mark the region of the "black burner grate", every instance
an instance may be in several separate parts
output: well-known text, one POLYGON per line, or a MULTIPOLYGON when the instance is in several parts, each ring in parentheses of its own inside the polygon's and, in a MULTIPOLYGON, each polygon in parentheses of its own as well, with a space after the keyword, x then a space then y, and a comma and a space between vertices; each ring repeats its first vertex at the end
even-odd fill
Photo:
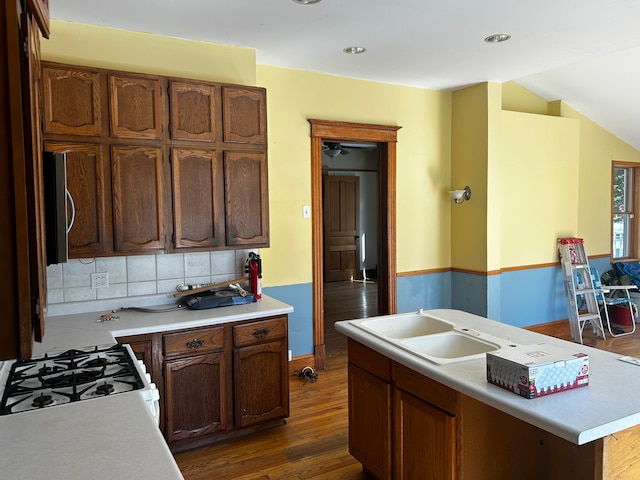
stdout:
POLYGON ((88 347, 84 349, 73 349, 58 353, 50 353, 31 359, 15 361, 11 366, 0 404, 0 416, 18 412, 49 407, 90 398, 97 398, 126 391, 141 389, 144 385, 132 357, 123 345, 116 345, 88 347))

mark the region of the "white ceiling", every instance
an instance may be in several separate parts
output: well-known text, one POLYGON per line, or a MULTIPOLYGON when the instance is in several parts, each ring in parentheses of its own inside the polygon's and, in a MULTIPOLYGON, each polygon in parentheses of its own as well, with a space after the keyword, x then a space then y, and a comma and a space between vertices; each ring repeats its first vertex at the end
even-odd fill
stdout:
POLYGON ((640 150, 640 0, 325 0, 313 5, 301 5, 289 0, 50 0, 52 18, 256 49, 257 63, 320 72, 368 80, 435 89, 454 89, 485 81, 503 82, 514 80, 547 100, 561 99, 623 140, 640 150), (503 44, 487 44, 482 39, 495 33, 510 33, 513 39, 503 44), (345 55, 341 49, 352 45, 364 46, 368 51, 359 55, 345 55))

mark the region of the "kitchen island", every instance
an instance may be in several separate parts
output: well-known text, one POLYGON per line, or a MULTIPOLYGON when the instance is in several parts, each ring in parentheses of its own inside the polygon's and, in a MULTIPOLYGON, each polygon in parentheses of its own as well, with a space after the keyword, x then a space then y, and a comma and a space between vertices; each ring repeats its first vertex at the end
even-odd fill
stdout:
MULTIPOLYGON (((4 416, 0 416, 0 469, 7 478, 24 479, 48 478, 64 480, 87 479, 132 479, 177 480, 183 478, 161 433, 146 407, 143 397, 134 391, 126 393, 4 416)), ((126 310, 117 313, 120 319, 103 322, 96 322, 105 312, 80 313, 49 318, 44 342, 36 345, 35 353, 54 352, 86 346, 112 344, 120 337, 206 329, 225 328, 228 323, 243 324, 257 318, 279 318, 293 311, 292 307, 264 295, 261 300, 252 304, 197 311, 185 309, 155 313, 126 310)))
POLYGON ((556 345, 589 355, 590 382, 588 386, 533 399, 526 399, 487 382, 486 362, 483 354, 439 364, 427 360, 361 327, 356 320, 336 323, 336 328, 349 337, 350 451, 376 478, 433 478, 482 479, 517 478, 640 479, 640 385, 636 381, 640 367, 620 361, 618 355, 546 336, 455 310, 430 310, 423 314, 454 324, 459 328, 500 338, 509 344, 527 345, 541 343, 556 345))

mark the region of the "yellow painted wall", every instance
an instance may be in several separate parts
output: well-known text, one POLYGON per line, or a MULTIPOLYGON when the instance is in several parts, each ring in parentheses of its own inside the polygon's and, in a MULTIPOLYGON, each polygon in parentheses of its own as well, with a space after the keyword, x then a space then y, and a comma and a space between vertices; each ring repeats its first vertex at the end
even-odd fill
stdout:
MULTIPOLYGON (((484 83, 451 93, 363 81, 312 72, 257 65, 254 50, 52 20, 52 39, 41 42, 43 60, 231 83, 263 86, 267 88, 271 248, 260 251, 269 270, 264 280, 265 287, 311 282, 311 222, 301 216, 302 205, 310 205, 310 147, 308 118, 315 118, 402 126, 398 133, 397 164, 397 265, 399 273, 451 267, 480 272, 555 260, 553 239, 543 238, 529 249, 511 250, 513 234, 528 223, 512 200, 514 186, 530 175, 521 167, 530 161, 539 185, 557 182, 556 163, 570 161, 563 157, 569 147, 555 141, 556 153, 542 152, 534 143, 535 135, 542 144, 556 132, 545 132, 548 117, 536 120, 513 112, 545 113, 544 101, 514 83, 484 83), (454 206, 446 191, 470 185, 473 192, 471 202, 454 206), (528 159, 526 163, 505 164, 508 155, 528 159), (527 133, 532 126, 538 132, 532 137, 527 133)), ((556 230, 570 231, 587 239, 591 255, 609 253, 610 168, 612 160, 640 161, 640 153, 560 101, 547 104, 547 113, 576 120, 578 127, 578 184, 566 181, 579 204, 572 217, 562 221, 553 215, 556 230)), ((530 210, 540 207, 540 192, 530 189, 519 194, 519 202, 530 210)), ((572 139, 574 127, 566 127, 572 139)))
POLYGON ((502 109, 506 110, 544 115, 550 114, 549 109, 549 102, 531 92, 514 81, 502 83, 502 109))
POLYGON ((503 138, 502 127, 502 84, 491 82, 486 85, 487 91, 487 120, 488 124, 487 139, 487 157, 486 174, 487 180, 486 189, 487 193, 486 220, 487 241, 486 262, 486 268, 487 272, 498 271, 501 267, 502 238, 501 233, 504 225, 508 225, 507 220, 500 213, 500 208, 505 199, 502 187, 505 176, 503 171, 501 150, 503 138))
POLYGON ((585 246, 589 255, 611 254, 611 234, 610 230, 611 214, 611 167, 613 161, 640 162, 640 152, 572 108, 564 102, 558 101, 554 106, 560 113, 564 117, 572 118, 579 122, 580 134, 580 158, 578 182, 579 186, 578 236, 585 238, 588 242, 585 246))
POLYGON ((488 84, 481 84, 453 92, 452 107, 452 166, 451 183, 452 189, 461 189, 468 185, 472 191, 472 199, 457 206, 450 200, 452 209, 451 242, 452 267, 461 269, 484 272, 487 268, 486 258, 487 248, 487 171, 488 149, 488 84))
POLYGON ((255 57, 255 50, 244 48, 226 46, 117 29, 93 26, 56 20, 51 20, 51 39, 41 41, 42 59, 48 61, 171 76, 248 85, 255 85, 256 78, 255 57))
POLYGON ((578 232, 578 184, 576 180, 579 170, 579 121, 572 119, 506 111, 502 111, 502 135, 501 164, 503 180, 501 186, 502 200, 499 212, 502 219, 500 268, 505 268, 552 263, 557 261, 556 238, 567 236, 576 236, 578 232))
POLYGON ((265 266, 264 287, 311 282, 311 221, 302 217, 302 205, 310 205, 310 143, 308 118, 315 118, 402 126, 398 133, 397 162, 398 196, 397 194, 398 272, 445 268, 450 266, 450 202, 446 193, 450 188, 450 93, 357 80, 305 71, 255 65, 255 52, 252 50, 53 20, 51 40, 43 41, 43 60, 215 81, 263 86, 267 88, 269 179, 271 247, 260 251, 265 266))
POLYGON ((258 65, 258 84, 267 88, 267 98, 269 129, 269 169, 271 248, 260 251, 265 263, 270 265, 269 283, 278 285, 311 281, 311 222, 301 216, 302 205, 310 205, 311 194, 309 118, 381 124, 399 125, 397 152, 397 266, 399 272, 449 267, 450 261, 449 217, 450 207, 447 192, 450 188, 450 93, 370 82, 305 71, 258 65))

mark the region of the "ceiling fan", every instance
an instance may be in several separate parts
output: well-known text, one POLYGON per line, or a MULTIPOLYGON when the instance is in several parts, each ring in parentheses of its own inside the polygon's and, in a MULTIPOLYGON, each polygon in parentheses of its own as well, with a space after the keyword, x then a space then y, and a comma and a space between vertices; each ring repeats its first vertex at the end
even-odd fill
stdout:
POLYGON ((341 155, 348 155, 350 152, 346 149, 367 149, 369 150, 377 148, 375 145, 349 144, 343 144, 335 142, 324 142, 322 147, 323 153, 331 157, 335 157, 341 155))

